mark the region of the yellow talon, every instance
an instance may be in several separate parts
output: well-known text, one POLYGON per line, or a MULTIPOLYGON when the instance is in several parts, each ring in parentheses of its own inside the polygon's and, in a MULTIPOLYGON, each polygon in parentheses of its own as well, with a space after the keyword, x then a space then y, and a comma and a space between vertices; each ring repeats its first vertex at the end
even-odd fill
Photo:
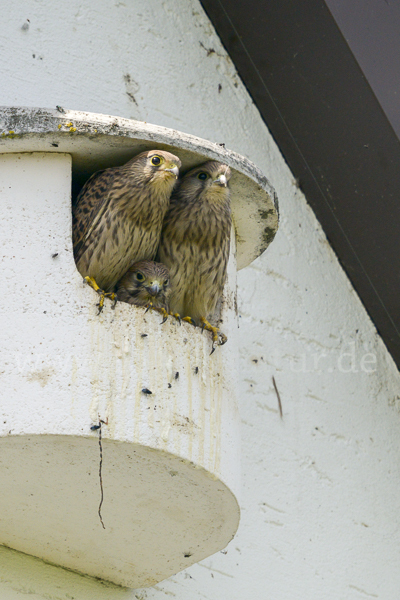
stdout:
POLYGON ((214 352, 217 345, 224 345, 227 341, 227 337, 224 333, 220 332, 218 328, 213 326, 203 317, 201 317, 202 326, 202 330, 206 329, 211 332, 212 336, 212 349, 210 355, 214 352))
POLYGON ((183 319, 182 320, 187 322, 194 326, 195 328, 197 325, 196 323, 191 317, 187 316, 188 317, 183 317, 183 319))
POLYGON ((168 318, 169 314, 163 307, 158 307, 153 305, 150 301, 146 307, 145 313, 146 312, 149 310, 154 310, 160 313, 163 317, 161 324, 165 323, 168 318))
POLYGON ((85 282, 97 292, 100 290, 101 291, 94 278, 87 276, 84 279, 85 282))
MULTIPOLYGON (((211 332, 212 336, 212 349, 210 355, 214 352, 217 345, 222 345, 226 343, 228 338, 225 334, 221 332, 218 328, 213 326, 203 317, 200 318, 202 325, 202 331, 205 329, 211 332)), ((181 325, 181 321, 185 321, 196 327, 197 325, 196 321, 192 317, 188 316, 182 318, 180 314, 176 313, 170 313, 174 318, 178 320, 181 325)))
POLYGON ((162 324, 166 322, 169 316, 169 314, 164 308, 160 308, 159 310, 160 314, 164 315, 163 316, 163 319, 161 323, 162 324))
POLYGON ((172 316, 178 321, 181 326, 181 322, 184 321, 189 323, 195 327, 198 325, 196 323, 191 317, 187 316, 182 318, 180 314, 178 313, 168 313, 172 316))
POLYGON ((114 292, 108 293, 104 292, 97 284, 94 278, 87 276, 83 279, 95 292, 99 294, 100 298, 98 306, 99 310, 98 309, 98 314, 100 314, 103 308, 104 304, 104 300, 106 297, 115 302, 113 308, 115 308, 116 301, 116 297, 114 292))

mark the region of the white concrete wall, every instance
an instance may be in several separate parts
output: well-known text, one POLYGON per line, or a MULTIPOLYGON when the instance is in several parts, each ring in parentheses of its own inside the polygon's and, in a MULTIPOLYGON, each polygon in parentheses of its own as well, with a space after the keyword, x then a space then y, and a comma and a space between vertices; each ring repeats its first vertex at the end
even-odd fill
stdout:
POLYGON ((160 600, 174 597, 180 600, 260 599, 289 600, 358 600, 364 598, 399 599, 400 589, 399 477, 400 473, 400 376, 337 261, 313 215, 211 27, 197 0, 100 1, 38 2, 28 0, 12 3, 1 0, 2 25, 0 29, 1 73, 1 104, 36 106, 61 106, 136 118, 186 131, 221 143, 249 157, 269 176, 279 195, 282 217, 280 232, 267 253, 239 275, 241 366, 241 406, 243 425, 243 476, 242 519, 238 534, 226 550, 151 589, 135 591, 117 588, 67 572, 5 549, 0 552, 0 599, 20 600, 29 593, 32 600, 73 598, 77 600, 160 600), (275 376, 283 404, 283 421, 279 417, 271 376, 275 376))

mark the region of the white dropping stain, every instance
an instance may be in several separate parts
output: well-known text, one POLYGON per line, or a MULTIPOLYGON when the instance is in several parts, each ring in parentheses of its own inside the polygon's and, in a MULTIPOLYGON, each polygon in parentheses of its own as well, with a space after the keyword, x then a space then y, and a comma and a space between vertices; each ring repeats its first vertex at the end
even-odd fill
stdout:
POLYGON ((165 444, 168 442, 169 435, 171 428, 171 421, 169 416, 168 414, 168 418, 163 419, 161 422, 161 438, 165 444))
POLYGON ((169 354, 168 358, 165 364, 166 366, 166 370, 168 378, 168 383, 172 383, 173 377, 173 365, 172 356, 169 354))
MULTIPOLYGON (((90 415, 93 423, 97 423, 99 418, 108 420, 108 426, 104 428, 104 436, 146 445, 187 458, 191 464, 206 469, 214 479, 220 478, 222 449, 226 443, 226 428, 224 418, 228 405, 234 404, 236 396, 235 377, 224 353, 227 348, 220 348, 210 357, 210 337, 183 324, 178 330, 175 323, 167 323, 162 330, 155 315, 146 315, 134 307, 121 307, 125 309, 116 314, 113 322, 105 315, 96 321, 89 322, 91 330, 90 379, 90 392, 91 396, 90 415), (151 395, 141 392, 145 387, 152 391, 151 395)), ((83 368, 77 363, 78 370, 83 368)))
POLYGON ((120 346, 117 342, 113 341, 112 344, 115 347, 116 351, 116 356, 119 360, 120 359, 122 358, 122 354, 120 346))

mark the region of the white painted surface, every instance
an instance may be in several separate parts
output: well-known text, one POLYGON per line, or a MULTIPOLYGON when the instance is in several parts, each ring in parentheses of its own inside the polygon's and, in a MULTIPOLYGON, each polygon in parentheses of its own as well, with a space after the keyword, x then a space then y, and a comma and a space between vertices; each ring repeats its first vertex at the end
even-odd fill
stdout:
POLYGON ((226 294, 221 316, 229 342, 210 355, 211 339, 187 323, 180 325, 171 318, 161 327, 159 314, 144 315, 144 310, 120 302, 113 311, 108 300, 102 314, 97 316, 97 295, 88 287, 76 270, 72 252, 70 187, 71 157, 65 154, 28 153, 24 154, 0 154, 0 195, 3 209, 0 232, 3 248, 1 262, 11 303, 1 311, 0 321, 5 343, 0 348, 4 405, 0 427, 0 513, 4 521, 0 531, 0 543, 77 571, 131 587, 150 586, 225 547, 236 532, 240 513, 233 491, 239 490, 239 439, 236 389, 237 321, 235 311, 236 272, 233 240, 226 294), (101 419, 108 424, 102 427, 105 499, 103 514, 108 526, 103 531, 95 508, 99 494, 97 433, 89 429, 101 419))
POLYGON ((151 589, 135 591, 111 588, 4 550, 0 562, 0 594, 6 600, 23 600, 28 590, 33 600, 56 599, 103 600, 220 600, 224 599, 325 600, 399 599, 400 536, 399 531, 400 379, 397 370, 335 258, 316 221, 215 36, 197 1, 177 0, 121 3, 113 6, 98 1, 95 15, 89 5, 77 1, 43 5, 29 1, 7 6, 8 20, 0 32, 4 47, 2 68, 4 103, 36 106, 62 104, 76 108, 143 119, 226 143, 228 147, 249 157, 269 176, 280 198, 282 223, 276 239, 264 257, 239 275, 240 330, 240 406, 242 418, 242 469, 243 475, 242 516, 238 533, 225 554, 219 553, 151 589), (130 72, 141 88, 136 94, 138 107, 125 94, 124 72, 130 72), (274 374, 282 399, 284 419, 281 423, 271 379, 274 374), (370 353, 376 356, 376 363, 363 361, 370 373, 361 370, 362 357, 370 353), (28 31, 19 30, 27 17, 32 21, 28 31), (208 55, 198 42, 217 51, 208 55), (353 346, 355 362, 350 364, 353 346))

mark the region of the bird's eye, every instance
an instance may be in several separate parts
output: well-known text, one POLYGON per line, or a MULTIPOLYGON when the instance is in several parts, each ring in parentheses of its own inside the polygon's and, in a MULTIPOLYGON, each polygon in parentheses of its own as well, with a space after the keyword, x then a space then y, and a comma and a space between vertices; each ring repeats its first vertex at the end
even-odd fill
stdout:
POLYGON ((203 181, 207 179, 208 179, 209 175, 205 172, 200 172, 197 177, 199 178, 197 179, 203 180, 203 181))
POLYGON ((156 166, 160 165, 162 161, 161 157, 160 157, 156 155, 152 157, 151 162, 154 166, 156 166))
POLYGON ((169 280, 167 279, 165 280, 163 285, 166 286, 169 284, 169 280))
POLYGON ((139 281, 143 281, 145 278, 145 276, 140 272, 139 271, 136 275, 136 279, 139 281))

